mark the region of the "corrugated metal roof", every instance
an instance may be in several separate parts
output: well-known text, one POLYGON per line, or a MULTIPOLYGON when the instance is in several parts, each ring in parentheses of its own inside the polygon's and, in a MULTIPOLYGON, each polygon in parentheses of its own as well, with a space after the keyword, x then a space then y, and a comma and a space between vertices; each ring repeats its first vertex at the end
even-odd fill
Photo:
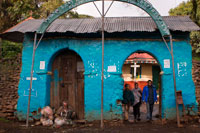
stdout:
MULTIPOLYGON (((110 18, 105 18, 105 31, 109 33, 118 32, 123 32, 127 31, 132 32, 153 32, 157 30, 158 30, 156 25, 152 18, 150 17, 108 17, 110 18)), ((76 33, 95 33, 101 30, 101 18, 86 18, 82 19, 58 19, 53 22, 48 28, 46 32, 51 33, 56 33, 54 32, 61 33, 71 32, 76 33)), ((185 32, 185 31, 189 32, 191 31, 200 30, 200 28, 187 16, 165 16, 167 17, 163 17, 164 21, 165 21, 171 31, 181 31, 185 32)), ((15 36, 20 36, 28 32, 35 32, 39 27, 43 21, 42 19, 30 19, 28 20, 23 22, 17 25, 3 33, 2 32, 1 36, 3 39, 4 35, 8 36, 5 38, 9 39, 9 34, 13 33, 17 34, 19 34, 15 36)))

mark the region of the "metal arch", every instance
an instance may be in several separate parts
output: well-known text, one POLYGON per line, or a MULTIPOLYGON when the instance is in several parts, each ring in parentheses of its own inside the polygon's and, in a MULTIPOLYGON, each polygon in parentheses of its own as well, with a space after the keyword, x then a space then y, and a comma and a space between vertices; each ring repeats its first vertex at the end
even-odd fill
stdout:
MULTIPOLYGON (((30 84, 29 98, 28 102, 27 117, 26 125, 28 128, 29 118, 30 101, 32 85, 33 74, 34 58, 36 49, 38 46, 43 37, 44 34, 52 22, 65 13, 74 8, 83 4, 90 3, 88 2, 102 1, 102 29, 102 74, 103 76, 103 71, 104 69, 103 65, 104 57, 103 51, 104 52, 104 6, 104 0, 70 0, 61 6, 57 9, 42 23, 38 29, 35 34, 34 45, 32 59, 31 77, 30 84), (36 46, 37 34, 42 34, 42 35, 37 45, 36 46)), ((164 37, 166 36, 170 38, 171 50, 171 52, 168 46, 169 45, 166 45, 172 57, 173 71, 174 86, 175 94, 175 99, 177 99, 176 92, 176 83, 175 72, 174 61, 173 48, 173 44, 172 37, 168 28, 166 24, 156 9, 146 0, 106 0, 109 1, 116 1, 128 3, 136 6, 142 9, 150 15, 153 20, 156 24, 162 36, 165 43, 166 43, 166 41, 164 37)), ((102 96, 101 115, 101 126, 103 129, 103 77, 102 75, 102 96)), ((180 122, 178 109, 177 100, 176 101, 176 106, 177 120, 177 124, 179 128, 180 126, 180 122)))
MULTIPOLYGON (((151 3, 150 3, 146 0, 113 0, 115 1, 128 3, 136 6, 142 9, 151 16, 151 17, 156 24, 162 36, 169 36, 170 34, 170 32, 166 24, 163 20, 161 16, 158 12, 152 5, 151 3)), ((99 0, 70 0, 58 8, 52 13, 48 16, 48 17, 40 26, 37 31, 37 33, 41 34, 45 33, 45 32, 52 22, 65 13, 76 7, 81 6, 79 5, 85 4, 90 2, 101 1, 99 0)), ((113 1, 111 0, 105 0, 108 1, 113 1)))

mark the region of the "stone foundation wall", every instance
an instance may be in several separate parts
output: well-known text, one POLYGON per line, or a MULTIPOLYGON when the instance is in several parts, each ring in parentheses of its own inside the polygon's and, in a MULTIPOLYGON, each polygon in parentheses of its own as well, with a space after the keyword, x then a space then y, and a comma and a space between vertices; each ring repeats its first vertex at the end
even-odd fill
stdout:
POLYGON ((193 66, 192 73, 193 79, 196 89, 196 98, 199 104, 200 104, 200 61, 193 61, 193 66))
POLYGON ((20 74, 21 68, 21 55, 17 55, 19 56, 14 59, 10 60, 0 60, 0 117, 4 117, 8 119, 15 119, 14 114, 15 110, 16 111, 18 96, 18 86, 20 74))

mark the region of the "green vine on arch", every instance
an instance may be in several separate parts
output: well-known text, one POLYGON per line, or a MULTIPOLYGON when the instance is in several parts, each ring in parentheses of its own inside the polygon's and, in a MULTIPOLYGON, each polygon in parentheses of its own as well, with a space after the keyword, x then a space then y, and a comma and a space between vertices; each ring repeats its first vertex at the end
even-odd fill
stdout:
MULTIPOLYGON (((115 1, 128 3, 136 6, 142 9, 150 15, 153 20, 156 24, 162 36, 169 36, 170 34, 170 32, 166 24, 157 10, 153 7, 151 3, 150 3, 146 0, 113 0, 115 1)), ((46 29, 49 27, 52 22, 65 13, 69 11, 74 8, 75 8, 83 4, 85 4, 90 2, 101 1, 99 0, 70 0, 58 8, 51 14, 50 15, 46 20, 42 23, 37 31, 37 33, 41 34, 45 33, 46 29)))

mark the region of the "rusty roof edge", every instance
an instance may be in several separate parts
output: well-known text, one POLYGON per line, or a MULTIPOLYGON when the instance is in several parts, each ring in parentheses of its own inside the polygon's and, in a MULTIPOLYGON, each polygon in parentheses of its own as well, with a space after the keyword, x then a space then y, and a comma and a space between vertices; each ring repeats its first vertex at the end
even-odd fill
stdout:
POLYGON ((27 21, 35 19, 32 17, 30 17, 22 21, 8 29, 1 33, 0 34, 6 33, 7 32, 19 25, 27 21))

